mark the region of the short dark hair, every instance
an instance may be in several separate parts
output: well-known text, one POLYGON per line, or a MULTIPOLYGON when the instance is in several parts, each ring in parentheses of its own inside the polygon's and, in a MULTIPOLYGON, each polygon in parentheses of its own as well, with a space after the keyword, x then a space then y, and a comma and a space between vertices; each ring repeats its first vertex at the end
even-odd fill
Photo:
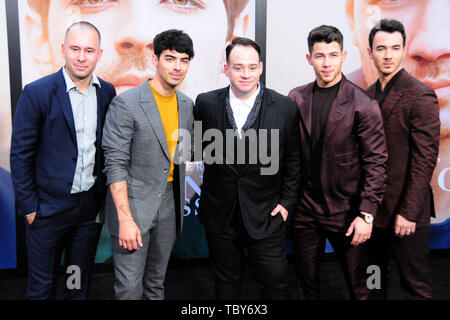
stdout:
POLYGON ((185 33, 182 30, 170 29, 157 34, 153 40, 153 44, 154 54, 159 58, 162 52, 166 50, 174 50, 180 53, 186 53, 191 60, 194 56, 194 52, 192 39, 185 33))
POLYGON ((339 44, 342 51, 343 49, 343 36, 339 29, 333 26, 325 25, 321 25, 311 30, 308 36, 308 48, 310 53, 312 52, 314 44, 320 42, 325 42, 328 44, 335 41, 339 44))
POLYGON ((227 64, 229 61, 229 57, 232 50, 235 46, 253 47, 257 52, 258 54, 259 60, 261 60, 261 49, 260 45, 256 42, 248 38, 241 37, 237 37, 232 40, 232 41, 226 48, 226 58, 227 64))
POLYGON ((78 27, 85 27, 95 31, 97 33, 99 42, 99 47, 101 43, 101 35, 98 29, 94 25, 89 22, 85 21, 79 21, 70 25, 67 29, 65 35, 65 40, 69 32, 70 31, 75 28, 78 27))
POLYGON ((382 31, 390 33, 399 32, 400 32, 403 38, 403 47, 405 47, 406 43, 406 37, 405 30, 403 25, 400 21, 393 19, 383 19, 379 21, 378 21, 375 25, 371 30, 369 34, 369 44, 371 51, 373 46, 373 42, 375 35, 378 31, 382 31))

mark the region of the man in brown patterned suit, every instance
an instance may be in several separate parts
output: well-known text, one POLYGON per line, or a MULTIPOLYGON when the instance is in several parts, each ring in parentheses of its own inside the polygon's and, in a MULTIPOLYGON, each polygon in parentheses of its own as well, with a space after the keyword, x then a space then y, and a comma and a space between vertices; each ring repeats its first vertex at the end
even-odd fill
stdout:
POLYGON ((385 300, 388 282, 390 249, 392 248, 396 256, 402 287, 408 299, 431 299, 432 295, 428 257, 429 247, 429 230, 430 216, 434 216, 433 196, 430 185, 431 176, 435 167, 438 153, 440 126, 438 101, 435 92, 425 84, 412 77, 402 66, 406 39, 404 27, 398 20, 382 19, 369 33, 369 55, 378 71, 379 79, 368 89, 368 93, 379 102, 384 122, 388 149, 387 178, 384 198, 375 218, 373 234, 371 242, 372 263, 381 267, 381 288, 373 291, 373 298, 385 300))

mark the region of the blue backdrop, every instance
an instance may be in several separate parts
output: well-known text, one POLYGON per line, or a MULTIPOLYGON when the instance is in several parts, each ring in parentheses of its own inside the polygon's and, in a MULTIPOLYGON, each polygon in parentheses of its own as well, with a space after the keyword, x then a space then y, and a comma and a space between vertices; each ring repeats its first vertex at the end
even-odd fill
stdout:
POLYGON ((0 269, 16 268, 16 233, 14 207, 14 193, 10 173, 0 167, 0 269))

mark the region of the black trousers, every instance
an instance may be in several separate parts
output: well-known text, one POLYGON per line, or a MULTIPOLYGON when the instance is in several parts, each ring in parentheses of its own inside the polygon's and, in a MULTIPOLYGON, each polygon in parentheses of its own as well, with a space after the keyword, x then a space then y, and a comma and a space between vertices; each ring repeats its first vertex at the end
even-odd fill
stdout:
POLYGON ((27 299, 55 299, 57 274, 60 266, 62 252, 65 248, 65 266, 75 266, 67 269, 66 278, 64 292, 64 299, 87 299, 90 274, 90 267, 94 260, 98 241, 102 225, 95 222, 97 211, 95 192, 93 188, 89 191, 70 195, 69 208, 53 216, 42 217, 39 212, 30 226, 25 218, 26 232, 26 241, 29 269, 27 291, 27 299), (78 274, 80 279, 76 278, 78 274))
POLYGON ((321 215, 305 211, 301 211, 296 213, 293 219, 293 246, 295 261, 299 299, 304 300, 316 300, 320 299, 320 268, 325 250, 326 241, 327 237, 334 250, 344 275, 348 287, 350 299, 365 300, 369 299, 369 290, 366 283, 367 279, 368 254, 368 244, 364 243, 356 247, 351 246, 352 235, 346 238, 345 233, 353 220, 355 215, 348 213, 343 213, 336 215, 321 215))
POLYGON ((288 298, 288 264, 286 254, 286 228, 284 223, 280 225, 280 228, 264 238, 256 240, 251 238, 244 225, 242 218, 242 214, 238 208, 235 212, 231 220, 222 233, 218 234, 205 230, 209 248, 209 252, 212 260, 212 266, 215 276, 215 287, 216 299, 222 299, 232 300, 241 299, 241 288, 244 265, 244 261, 245 249, 247 249, 248 256, 255 269, 255 277, 256 283, 262 294, 262 298, 268 300, 280 300, 288 298))
POLYGON ((416 229, 415 233, 409 236, 403 238, 395 237, 393 228, 385 229, 374 227, 373 234, 369 241, 370 253, 370 264, 379 266, 381 273, 381 288, 371 290, 371 299, 378 300, 386 300, 391 270, 390 265, 390 260, 393 253, 396 260, 401 282, 401 286, 406 295, 407 299, 414 300, 421 300, 432 299, 431 277, 429 263, 429 226, 425 226, 416 229))

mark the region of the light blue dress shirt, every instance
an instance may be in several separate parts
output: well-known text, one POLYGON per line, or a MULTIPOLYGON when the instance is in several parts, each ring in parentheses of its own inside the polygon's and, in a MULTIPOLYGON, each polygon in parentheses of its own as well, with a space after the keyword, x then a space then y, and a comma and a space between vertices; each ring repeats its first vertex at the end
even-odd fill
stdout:
POLYGON ((74 119, 77 143, 78 153, 77 163, 71 192, 72 194, 87 191, 94 185, 95 181, 94 172, 96 148, 95 144, 96 140, 97 118, 97 102, 96 89, 94 85, 101 86, 97 77, 93 74, 90 84, 86 93, 84 94, 79 90, 68 74, 64 66, 63 70, 66 86, 66 91, 69 95, 74 119))

